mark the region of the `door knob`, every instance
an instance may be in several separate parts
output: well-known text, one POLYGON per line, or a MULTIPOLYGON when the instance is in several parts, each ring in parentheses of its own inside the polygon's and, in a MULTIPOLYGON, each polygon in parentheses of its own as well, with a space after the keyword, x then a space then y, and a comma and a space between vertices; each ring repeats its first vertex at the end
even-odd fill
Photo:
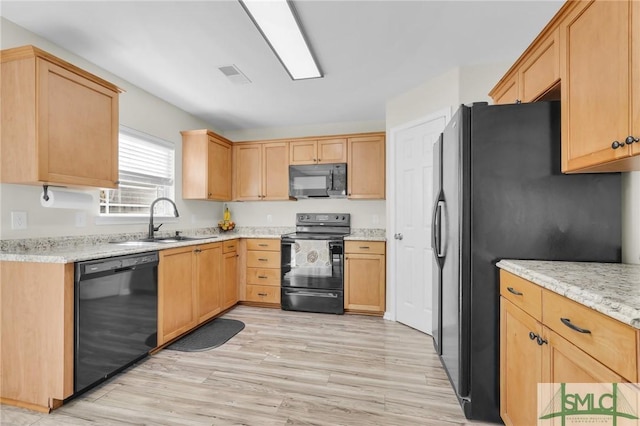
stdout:
POLYGON ((402 240, 403 238, 403 234, 401 233, 396 233, 395 235, 394 233, 394 238, 398 240, 402 240))

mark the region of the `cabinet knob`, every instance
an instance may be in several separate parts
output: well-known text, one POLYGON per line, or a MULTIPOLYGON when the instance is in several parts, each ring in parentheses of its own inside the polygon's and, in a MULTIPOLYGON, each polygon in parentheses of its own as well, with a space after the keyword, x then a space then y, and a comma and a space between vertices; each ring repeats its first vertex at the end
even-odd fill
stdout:
POLYGON ((538 336, 537 334, 531 331, 529 333, 529 337, 531 340, 535 340, 538 336))
POLYGON ((630 135, 625 139, 626 144, 629 145, 635 142, 639 142, 640 140, 639 138, 635 138, 634 136, 630 135))
POLYGON ((543 344, 547 344, 548 342, 548 341, 544 339, 540 336, 538 335, 536 340, 538 345, 542 346, 543 344))
POLYGON ((620 147, 624 146, 624 143, 620 143, 619 141, 613 141, 611 145, 612 149, 616 149, 620 147))

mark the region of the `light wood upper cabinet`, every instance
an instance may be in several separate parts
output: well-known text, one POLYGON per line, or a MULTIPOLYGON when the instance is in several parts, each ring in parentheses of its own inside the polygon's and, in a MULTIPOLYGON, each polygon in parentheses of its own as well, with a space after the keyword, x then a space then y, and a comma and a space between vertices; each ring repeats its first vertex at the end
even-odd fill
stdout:
POLYGON ((640 138, 640 133, 633 133, 639 125, 632 125, 632 105, 640 87, 635 87, 635 96, 630 78, 632 71, 631 47, 640 42, 640 33, 637 29, 640 22, 632 22, 632 7, 637 9, 637 2, 596 0, 579 4, 560 25, 562 44, 562 105, 563 171, 618 171, 631 170, 637 166, 640 171, 640 157, 630 157, 639 142, 626 144, 627 137, 640 138))
POLYGON ((384 134, 348 138, 348 157, 347 174, 348 198, 355 199, 385 199, 385 138, 384 134))
POLYGON ((217 134, 208 130, 195 130, 191 131, 182 131, 182 195, 184 199, 194 199, 224 201, 230 201, 232 192, 232 143, 228 140, 217 134))
POLYGON ((543 32, 511 68, 490 93, 495 104, 505 104, 523 102, 529 102, 539 99, 556 99, 559 95, 554 90, 560 78, 559 66, 560 62, 559 41, 559 32, 557 28, 551 31, 543 32))
POLYGON ((560 99, 562 112, 562 153, 561 168, 564 173, 640 171, 640 95, 640 37, 640 2, 633 0, 610 1, 606 0, 589 1, 567 1, 532 44, 515 63, 490 93, 495 103, 560 99))
POLYGON ((270 143, 239 143, 234 146, 235 178, 235 195, 234 199, 243 201, 258 200, 289 200, 288 190, 289 180, 288 174, 289 156, 289 147, 287 142, 272 142, 270 143))
POLYGON ((332 139, 308 140, 292 141, 289 143, 290 155, 290 165, 317 164, 343 163, 347 162, 347 142, 346 138, 336 138, 332 139))
POLYGON ((385 312, 386 296, 386 282, 385 243, 370 241, 345 241, 344 291, 344 308, 348 310, 381 315, 385 312))
POLYGON ((34 184, 57 184, 67 186, 113 188, 117 187, 118 175, 118 103, 119 89, 114 85, 45 52, 32 46, 3 50, 1 54, 1 76, 2 98, 1 121, 1 181, 7 183, 34 184))

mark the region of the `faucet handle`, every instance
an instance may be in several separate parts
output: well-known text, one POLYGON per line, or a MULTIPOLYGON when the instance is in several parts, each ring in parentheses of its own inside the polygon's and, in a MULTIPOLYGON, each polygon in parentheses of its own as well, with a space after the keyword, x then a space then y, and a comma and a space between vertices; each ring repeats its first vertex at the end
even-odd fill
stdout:
POLYGON ((164 224, 162 223, 157 226, 153 228, 154 232, 157 231, 159 231, 160 227, 164 224))

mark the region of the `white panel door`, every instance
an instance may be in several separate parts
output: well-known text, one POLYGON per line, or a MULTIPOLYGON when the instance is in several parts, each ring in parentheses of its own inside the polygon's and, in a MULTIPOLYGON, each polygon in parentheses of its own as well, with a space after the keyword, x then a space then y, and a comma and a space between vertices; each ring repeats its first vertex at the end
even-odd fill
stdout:
POLYGON ((426 121, 396 132, 395 145, 395 195, 396 199, 395 212, 395 249, 396 317, 397 321, 428 334, 432 334, 432 280, 431 215, 433 199, 433 145, 446 125, 446 115, 432 117, 426 121))

